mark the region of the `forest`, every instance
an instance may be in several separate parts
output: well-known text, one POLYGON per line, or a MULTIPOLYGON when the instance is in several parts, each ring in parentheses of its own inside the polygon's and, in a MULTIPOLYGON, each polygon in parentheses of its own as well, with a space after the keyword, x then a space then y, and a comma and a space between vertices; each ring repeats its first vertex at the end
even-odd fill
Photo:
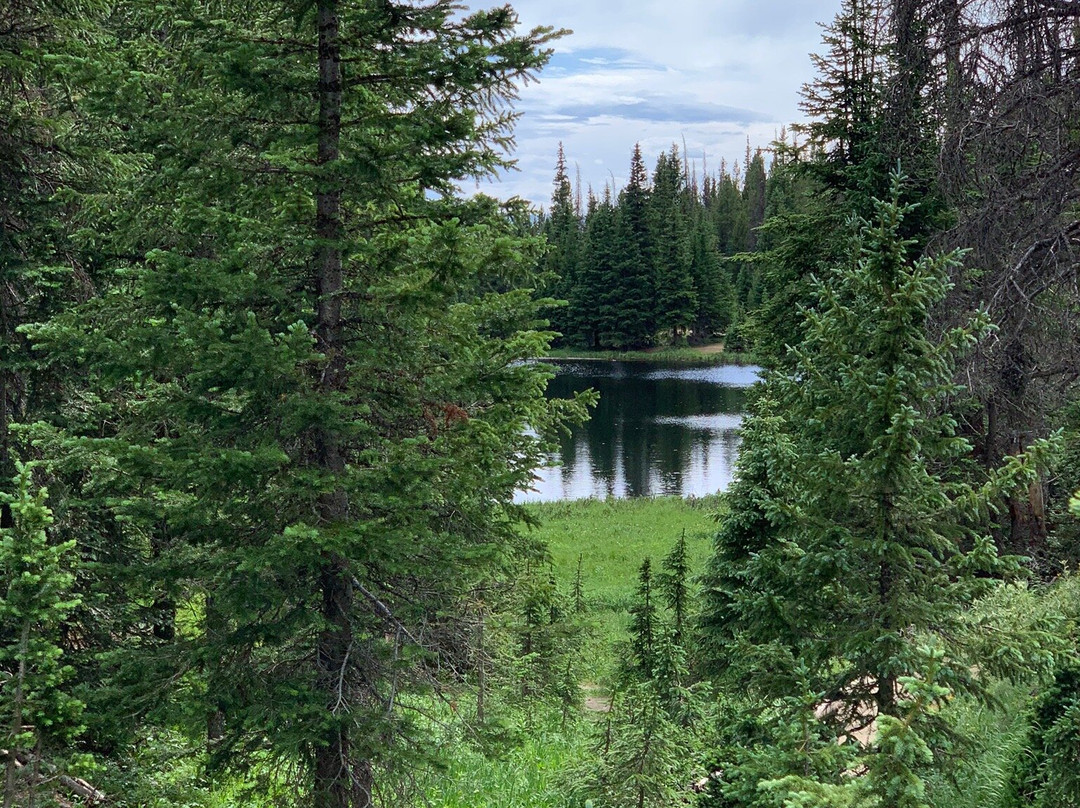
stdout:
POLYGON ((541 291, 566 304, 545 311, 560 344, 599 350, 636 350, 660 344, 705 343, 719 335, 732 351, 749 347, 741 329, 761 303, 761 275, 752 254, 767 250, 768 238, 759 231, 768 213, 769 182, 762 150, 747 151, 742 171, 737 162, 730 173, 723 161, 717 175, 700 177, 676 145, 659 156, 650 182, 639 144, 633 149, 627 186, 618 192, 608 185, 598 197, 591 187, 583 204, 581 189, 572 187, 565 157, 560 143, 550 209, 537 224, 549 247, 542 265, 545 282, 541 291))
POLYGON ((611 808, 1080 808, 1080 453, 1080 6, 1068 0, 848 0, 825 30, 815 78, 802 90, 807 121, 712 175, 673 145, 650 171, 635 147, 627 186, 581 192, 554 142, 555 189, 546 211, 459 190, 511 165, 517 91, 541 72, 563 30, 522 30, 510 6, 468 11, 448 0, 182 0, 7 0, 0 9, 0 758, 3 806, 224 806, 611 808), (560 431, 587 418, 597 397, 545 398, 551 344, 608 352, 721 340, 759 362, 732 487, 709 498, 516 503, 560 431))

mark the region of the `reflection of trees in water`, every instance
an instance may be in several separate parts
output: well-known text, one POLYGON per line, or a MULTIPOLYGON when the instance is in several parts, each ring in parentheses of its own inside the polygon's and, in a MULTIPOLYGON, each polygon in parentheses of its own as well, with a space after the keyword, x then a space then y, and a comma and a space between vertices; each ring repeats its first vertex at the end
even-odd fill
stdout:
POLYGON ((734 434, 673 423, 669 419, 743 411, 746 391, 705 381, 674 378, 650 378, 619 363, 594 368, 578 364, 576 373, 562 372, 549 385, 549 395, 565 397, 591 386, 600 393, 600 400, 589 422, 561 440, 562 484, 568 496, 595 495, 645 496, 660 493, 683 493, 691 463, 706 469, 716 442, 721 441, 725 468, 731 468, 739 440, 734 434), (591 470, 592 491, 573 490, 586 462, 591 470))

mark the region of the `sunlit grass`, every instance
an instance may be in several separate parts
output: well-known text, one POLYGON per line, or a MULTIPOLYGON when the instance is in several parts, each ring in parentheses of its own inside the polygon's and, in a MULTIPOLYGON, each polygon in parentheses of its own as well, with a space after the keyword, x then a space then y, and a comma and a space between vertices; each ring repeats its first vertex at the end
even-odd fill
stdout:
POLYGON ((531 504, 527 506, 542 525, 533 534, 549 547, 557 578, 565 592, 572 592, 580 558, 582 587, 591 629, 583 654, 589 682, 603 686, 609 683, 616 669, 621 646, 628 640, 629 611, 638 585, 638 572, 644 558, 650 557, 656 570, 685 530, 693 570, 695 574, 701 570, 711 550, 711 537, 715 527, 714 515, 722 505, 719 497, 692 499, 662 497, 658 498, 587 500, 531 504))
POLYGON ((630 605, 637 582, 637 571, 645 557, 651 557, 657 567, 685 530, 690 555, 695 571, 700 570, 711 549, 711 536, 715 529, 713 515, 721 506, 720 498, 683 499, 675 497, 591 500, 529 504, 529 508, 541 524, 534 535, 549 547, 558 579, 567 587, 573 586, 580 558, 582 580, 586 601, 597 608, 624 609, 630 605))

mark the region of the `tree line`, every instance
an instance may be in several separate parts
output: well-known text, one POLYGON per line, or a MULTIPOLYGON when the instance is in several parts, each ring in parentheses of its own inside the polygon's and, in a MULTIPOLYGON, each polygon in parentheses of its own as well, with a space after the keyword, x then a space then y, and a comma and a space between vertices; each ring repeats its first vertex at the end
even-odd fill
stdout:
POLYGON ((562 344, 597 349, 636 349, 659 344, 705 343, 723 335, 731 348, 748 347, 739 327, 761 303, 760 276, 753 261, 739 259, 763 247, 760 229, 779 192, 770 181, 763 151, 747 152, 745 164, 700 177, 676 145, 659 155, 650 179, 639 144, 633 148, 627 185, 618 191, 609 185, 598 195, 590 186, 583 201, 581 189, 573 186, 560 144, 550 208, 542 214, 537 226, 549 245, 542 267, 547 276, 543 292, 566 303, 547 312, 562 344))

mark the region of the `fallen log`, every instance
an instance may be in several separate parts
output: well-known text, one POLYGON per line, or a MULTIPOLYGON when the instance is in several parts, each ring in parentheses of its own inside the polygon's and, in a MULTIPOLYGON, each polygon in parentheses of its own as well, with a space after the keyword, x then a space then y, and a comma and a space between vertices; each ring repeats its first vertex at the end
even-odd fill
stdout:
POLYGON ((35 761, 30 754, 23 752, 11 752, 5 749, 0 749, 0 759, 13 760, 16 768, 21 770, 30 765, 32 781, 31 785, 38 786, 53 780, 63 788, 86 801, 88 805, 95 805, 103 803, 107 800, 107 795, 82 778, 73 777, 65 774, 59 773, 56 766, 40 758, 37 762, 40 772, 36 773, 31 764, 35 761))

